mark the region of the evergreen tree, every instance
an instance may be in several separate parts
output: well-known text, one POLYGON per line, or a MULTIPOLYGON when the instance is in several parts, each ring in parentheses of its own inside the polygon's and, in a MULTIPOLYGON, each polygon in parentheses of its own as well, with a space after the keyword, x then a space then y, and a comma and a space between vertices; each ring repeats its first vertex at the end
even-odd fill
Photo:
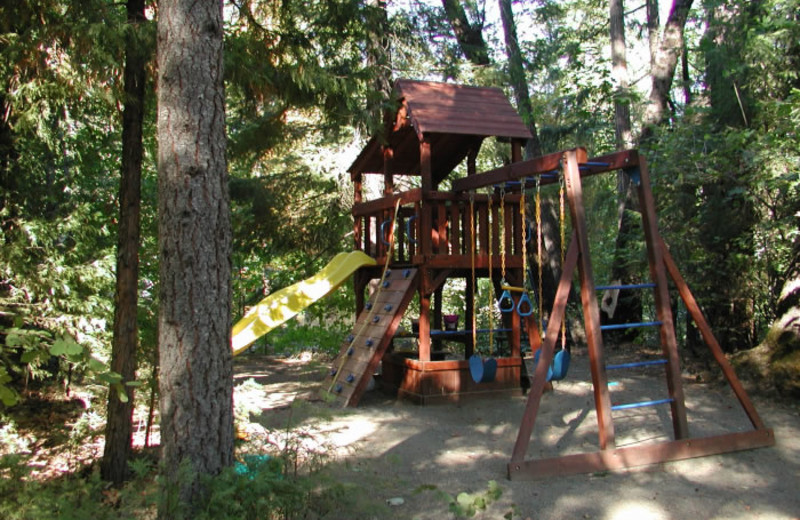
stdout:
POLYGON ((158 84, 160 301, 159 324, 161 447, 163 478, 159 518, 191 518, 204 494, 201 475, 214 475, 233 463, 232 358, 230 347, 231 313, 231 231, 226 158, 225 103, 223 84, 223 24, 221 3, 215 0, 195 1, 168 0, 160 2, 158 26, 158 84))

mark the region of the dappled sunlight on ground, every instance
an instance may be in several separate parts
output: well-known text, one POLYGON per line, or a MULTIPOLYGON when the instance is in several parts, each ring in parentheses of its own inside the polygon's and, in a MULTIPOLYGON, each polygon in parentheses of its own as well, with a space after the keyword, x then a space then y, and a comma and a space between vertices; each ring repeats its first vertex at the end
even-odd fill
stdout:
MULTIPOLYGON (((473 518, 554 519, 620 519, 747 518, 796 519, 800 501, 797 491, 797 476, 800 472, 800 419, 796 410, 777 405, 756 405, 769 426, 775 426, 777 447, 644 467, 618 472, 580 475, 527 482, 506 480, 506 469, 525 406, 524 396, 421 407, 377 392, 367 392, 358 408, 344 410, 332 408, 319 399, 305 399, 314 383, 311 371, 295 362, 280 362, 266 371, 244 364, 249 369, 237 374, 237 382, 250 377, 265 384, 264 412, 259 421, 272 438, 278 439, 291 423, 316 443, 303 449, 324 451, 330 459, 330 472, 342 481, 370 491, 362 497, 376 507, 390 508, 388 513, 375 516, 359 510, 342 512, 341 518, 407 518, 413 520, 454 518, 449 506, 457 495, 481 496, 495 480, 502 493, 473 518)), ((574 355, 569 378, 556 384, 554 391, 544 395, 527 457, 550 457, 568 453, 584 453, 598 450, 597 428, 587 358, 574 355)), ((693 435, 748 430, 749 421, 726 389, 710 383, 695 384, 689 381, 685 387, 689 426, 693 435)), ((671 439, 672 427, 668 405, 614 412, 617 447, 671 439)), ((662 380, 648 386, 648 377, 630 375, 614 378, 621 383, 611 398, 658 399, 664 390, 662 380)))

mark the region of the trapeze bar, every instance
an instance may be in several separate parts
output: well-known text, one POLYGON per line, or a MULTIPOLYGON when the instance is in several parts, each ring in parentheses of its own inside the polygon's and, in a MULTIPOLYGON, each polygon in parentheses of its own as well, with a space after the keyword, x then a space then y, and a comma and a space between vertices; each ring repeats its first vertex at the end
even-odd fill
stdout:
POLYGON ((607 365, 606 368, 608 370, 620 369, 633 368, 665 364, 667 363, 667 359, 659 359, 657 360, 653 360, 647 361, 626 363, 611 365, 607 365))
POLYGON ((655 283, 644 283, 640 284, 616 285, 604 285, 596 286, 595 290, 599 291, 604 290, 621 290, 632 289, 653 288, 657 287, 655 283))
POLYGON ((665 399, 655 400, 615 405, 611 407, 612 411, 636 408, 659 405, 673 402, 675 400, 671 398, 667 398, 665 399))
POLYGON ((661 326, 663 323, 660 321, 654 321, 652 322, 626 323, 620 324, 615 324, 603 325, 600 327, 601 331, 612 330, 616 330, 630 328, 635 328, 655 326, 661 326))

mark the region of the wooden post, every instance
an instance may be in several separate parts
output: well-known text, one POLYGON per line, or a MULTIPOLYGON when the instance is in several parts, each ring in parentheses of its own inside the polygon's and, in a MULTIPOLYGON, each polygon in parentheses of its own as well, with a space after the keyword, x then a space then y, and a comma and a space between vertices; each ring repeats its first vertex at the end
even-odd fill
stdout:
POLYGON ((601 450, 615 447, 615 437, 608 386, 600 325, 600 318, 589 247, 588 236, 579 167, 579 162, 587 162, 586 151, 580 148, 565 152, 563 160, 563 172, 573 227, 577 239, 579 254, 578 266, 581 285, 581 296, 594 392, 595 408, 597 413, 599 444, 601 450))
MULTIPOLYGON (((354 216, 354 241, 356 250, 361 250, 366 252, 366 248, 364 248, 362 240, 363 227, 362 226, 362 217, 358 217, 354 216)), ((355 206, 361 203, 363 199, 363 178, 361 172, 353 176, 354 192, 354 206, 355 206)))
POLYGON ((670 303, 667 280, 657 225, 654 202, 645 157, 639 157, 638 182, 634 179, 640 204, 651 277, 656 286, 654 290, 657 318, 662 323, 659 328, 662 351, 667 362, 666 369, 667 383, 671 404, 672 418, 675 440, 685 439, 689 436, 677 343, 670 303))
POLYGON ((420 222, 420 228, 422 231, 419 238, 421 252, 426 262, 432 253, 432 239, 431 232, 433 228, 432 223, 432 208, 430 202, 430 194, 433 190, 432 182, 431 159, 431 149, 430 144, 427 140, 420 143, 420 162, 422 190, 422 200, 420 222))
POLYGON ((394 149, 388 146, 383 148, 384 170, 384 196, 391 196, 394 192, 394 185, 392 172, 392 162, 394 158, 394 149))

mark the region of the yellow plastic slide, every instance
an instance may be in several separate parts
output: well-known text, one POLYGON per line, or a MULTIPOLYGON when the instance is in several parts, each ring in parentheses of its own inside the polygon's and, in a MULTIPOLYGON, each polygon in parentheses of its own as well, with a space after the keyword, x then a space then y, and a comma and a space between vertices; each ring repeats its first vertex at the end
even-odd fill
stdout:
POLYGON ((357 270, 363 266, 375 265, 375 260, 361 251, 354 251, 347 253, 339 253, 316 275, 270 294, 249 311, 232 329, 232 343, 233 355, 237 355, 244 351, 256 340, 293 317, 311 304, 333 292, 357 270))

